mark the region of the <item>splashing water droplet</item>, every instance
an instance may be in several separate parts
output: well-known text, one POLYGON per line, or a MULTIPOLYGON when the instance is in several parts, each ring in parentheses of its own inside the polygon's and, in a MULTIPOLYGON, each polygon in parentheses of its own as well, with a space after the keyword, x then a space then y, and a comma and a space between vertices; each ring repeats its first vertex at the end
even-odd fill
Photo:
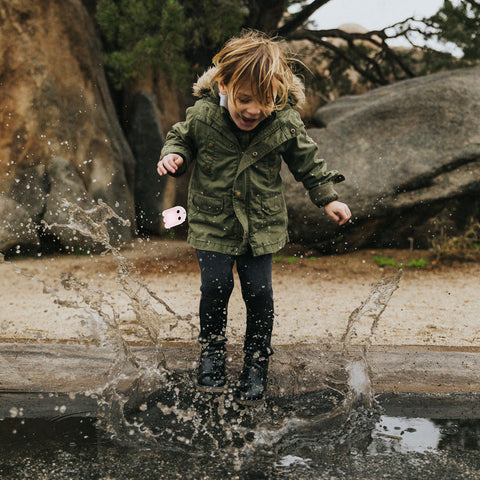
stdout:
POLYGON ((399 270, 397 274, 391 277, 385 278, 374 284, 366 300, 350 314, 345 332, 342 338, 343 348, 343 354, 346 360, 346 370, 349 378, 348 383, 351 390, 353 405, 362 405, 369 408, 373 405, 373 389, 371 383, 371 379, 370 368, 368 362, 368 351, 370 347, 381 316, 385 310, 391 297, 398 287, 402 274, 402 270, 399 270), (348 358, 352 356, 350 352, 351 348, 351 340, 356 328, 359 324, 362 318, 372 319, 370 324, 369 333, 363 344, 362 352, 359 359, 357 354, 353 354, 353 360, 348 358))

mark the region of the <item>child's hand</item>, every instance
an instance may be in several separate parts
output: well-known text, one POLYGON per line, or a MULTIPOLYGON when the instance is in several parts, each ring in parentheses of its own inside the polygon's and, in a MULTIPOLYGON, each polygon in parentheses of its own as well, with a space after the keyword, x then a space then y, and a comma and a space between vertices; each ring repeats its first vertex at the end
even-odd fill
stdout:
POLYGON ((169 172, 173 174, 177 171, 179 167, 183 164, 184 160, 182 157, 176 154, 168 154, 159 161, 157 165, 157 172, 161 177, 169 172))
POLYGON ((351 217, 351 213, 349 207, 345 204, 341 202, 337 201, 333 201, 324 206, 326 214, 340 225, 340 226, 346 223, 351 217))

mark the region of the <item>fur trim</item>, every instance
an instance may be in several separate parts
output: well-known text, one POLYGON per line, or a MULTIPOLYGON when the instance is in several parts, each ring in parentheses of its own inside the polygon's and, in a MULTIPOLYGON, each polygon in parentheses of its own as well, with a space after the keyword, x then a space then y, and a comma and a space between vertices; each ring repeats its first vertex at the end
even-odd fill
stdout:
POLYGON ((209 92, 211 92, 212 84, 212 80, 217 70, 217 67, 211 67, 203 73, 198 79, 196 83, 193 86, 193 95, 197 97, 201 97, 205 95, 209 92))
POLYGON ((296 107, 299 109, 303 108, 305 101, 305 89, 304 85, 302 81, 298 76, 294 75, 292 84, 289 91, 289 96, 293 101, 296 107))
MULTIPOLYGON (((193 86, 193 95, 197 97, 201 97, 206 95, 212 91, 212 80, 217 70, 217 67, 211 67, 201 75, 193 86)), ((305 100, 304 85, 302 81, 299 77, 295 76, 294 75, 292 84, 289 91, 289 96, 292 102, 297 108, 301 108, 304 104, 305 100)))

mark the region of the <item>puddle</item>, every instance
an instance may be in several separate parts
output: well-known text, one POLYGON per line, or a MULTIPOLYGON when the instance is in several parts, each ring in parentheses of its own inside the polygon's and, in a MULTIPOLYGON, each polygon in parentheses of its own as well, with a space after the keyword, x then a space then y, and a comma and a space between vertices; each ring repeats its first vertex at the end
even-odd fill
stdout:
MULTIPOLYGON (((154 430, 175 432, 175 436, 158 436, 155 443, 146 445, 137 431, 131 431, 132 441, 129 446, 121 446, 98 427, 93 409, 95 403, 88 397, 49 396, 44 394, 35 408, 36 413, 43 411, 43 418, 30 418, 28 408, 10 409, 10 415, 0 421, 0 476, 1 480, 36 479, 89 479, 116 480, 141 479, 272 479, 295 478, 299 479, 424 478, 453 478, 478 479, 480 474, 480 418, 462 418, 478 411, 479 396, 435 397, 437 418, 394 416, 400 406, 405 412, 420 412, 423 404, 432 402, 432 396, 380 396, 380 410, 359 410, 336 421, 321 422, 322 415, 334 409, 341 398, 331 391, 292 397, 270 399, 262 409, 242 411, 233 408, 223 413, 224 422, 238 419, 238 431, 242 430, 241 438, 233 438, 220 420, 217 430, 203 431, 204 435, 193 434, 192 426, 186 422, 183 428, 165 408, 152 408, 154 402, 162 399, 152 397, 142 412, 144 421, 154 430), (457 410, 459 418, 446 418, 452 409, 457 410), (217 442, 216 448, 212 448, 212 438, 217 442)), ((200 416, 218 413, 214 398, 204 402, 189 400, 200 416)), ((0 402, 4 412, 13 399, 1 397, 0 402)), ((21 395, 16 394, 17 406, 22 404, 21 395)))
POLYGON ((404 395, 383 395, 379 397, 384 411, 372 432, 372 441, 368 448, 368 454, 375 455, 390 453, 439 453, 443 451, 475 451, 480 452, 480 396, 476 395, 404 395))

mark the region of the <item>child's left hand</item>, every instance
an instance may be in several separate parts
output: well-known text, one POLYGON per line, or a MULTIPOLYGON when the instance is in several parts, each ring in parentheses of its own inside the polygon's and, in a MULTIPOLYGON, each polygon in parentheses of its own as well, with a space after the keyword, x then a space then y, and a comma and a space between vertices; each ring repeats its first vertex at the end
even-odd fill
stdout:
POLYGON ((344 203, 337 201, 333 201, 324 206, 326 214, 340 225, 344 225, 351 217, 351 213, 349 207, 344 203))

